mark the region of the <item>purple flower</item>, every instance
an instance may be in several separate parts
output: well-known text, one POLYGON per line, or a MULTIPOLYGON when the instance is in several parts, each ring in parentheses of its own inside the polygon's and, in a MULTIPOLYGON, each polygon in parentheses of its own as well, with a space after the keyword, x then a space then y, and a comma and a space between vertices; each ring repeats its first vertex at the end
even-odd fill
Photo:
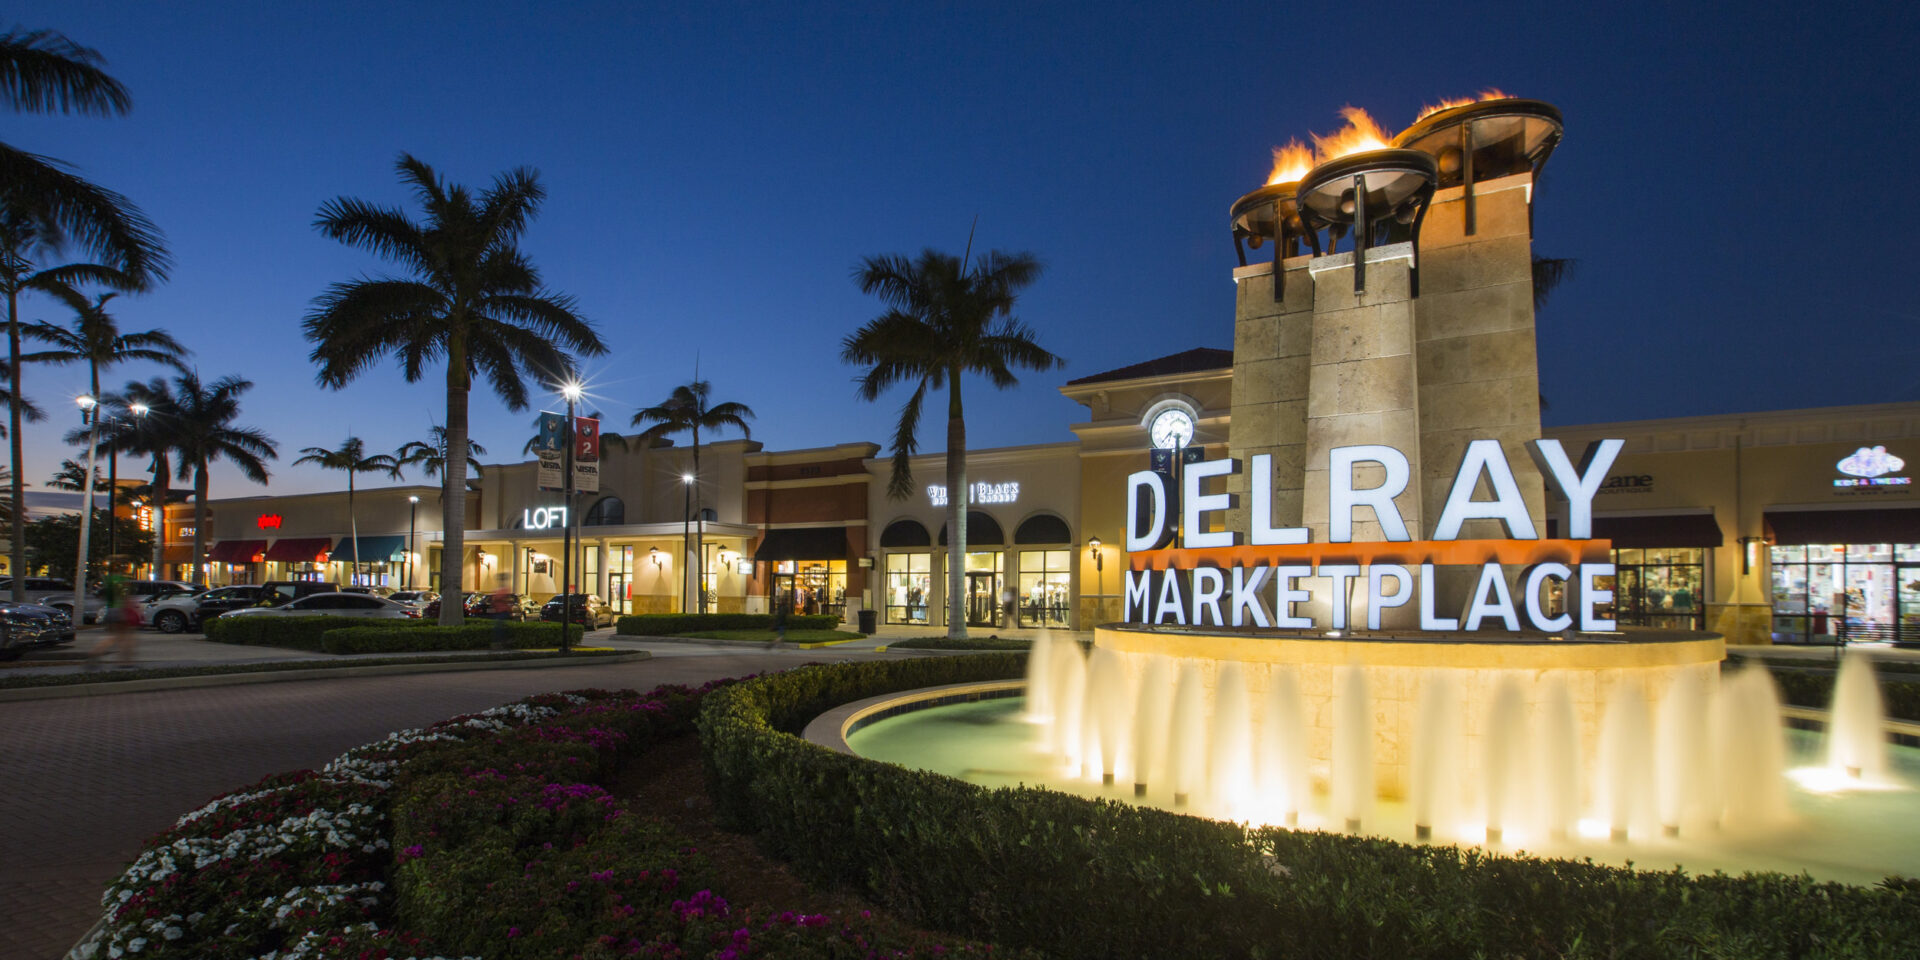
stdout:
POLYGON ((420 858, 425 854, 422 845, 415 844, 407 847, 401 851, 403 858, 408 859, 420 858))

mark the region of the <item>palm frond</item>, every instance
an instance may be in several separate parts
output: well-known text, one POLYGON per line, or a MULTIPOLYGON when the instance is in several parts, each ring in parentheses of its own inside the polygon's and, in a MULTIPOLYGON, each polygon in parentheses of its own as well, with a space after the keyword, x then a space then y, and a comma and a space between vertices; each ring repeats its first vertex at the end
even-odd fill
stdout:
POLYGON ((90 114, 103 116, 124 115, 131 107, 131 97, 123 85, 100 68, 105 59, 95 50, 78 45, 60 33, 46 30, 26 31, 12 30, 0 35, 0 93, 18 113, 43 113, 90 114))
POLYGON ((171 264, 159 231, 132 202, 117 193, 94 184, 66 170, 59 162, 0 143, 0 183, 6 183, 10 202, 20 214, 40 221, 44 230, 54 230, 78 246, 89 259, 120 271, 142 287, 165 279, 171 264))

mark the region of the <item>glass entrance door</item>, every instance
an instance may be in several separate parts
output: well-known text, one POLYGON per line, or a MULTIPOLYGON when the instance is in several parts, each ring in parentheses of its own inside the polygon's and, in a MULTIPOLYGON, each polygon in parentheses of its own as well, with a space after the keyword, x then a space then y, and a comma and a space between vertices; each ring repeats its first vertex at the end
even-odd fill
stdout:
POLYGON ((990 572, 968 572, 967 577, 966 612, 967 624, 971 626, 999 626, 1000 606, 999 602, 998 575, 990 572))
POLYGON ((1920 564, 1902 564, 1895 568, 1894 573, 1898 586, 1897 597, 1896 640, 1909 642, 1920 641, 1920 564))

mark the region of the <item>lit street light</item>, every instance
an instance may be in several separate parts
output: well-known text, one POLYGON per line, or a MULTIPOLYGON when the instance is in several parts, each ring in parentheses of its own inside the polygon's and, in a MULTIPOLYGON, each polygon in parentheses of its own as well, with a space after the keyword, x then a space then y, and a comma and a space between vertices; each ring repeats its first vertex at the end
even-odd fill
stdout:
POLYGON ((413 589, 414 585, 412 577, 416 545, 416 526, 417 506, 420 498, 416 495, 409 495, 408 501, 410 505, 409 516, 409 533, 407 551, 407 561, 405 583, 407 589, 413 589))

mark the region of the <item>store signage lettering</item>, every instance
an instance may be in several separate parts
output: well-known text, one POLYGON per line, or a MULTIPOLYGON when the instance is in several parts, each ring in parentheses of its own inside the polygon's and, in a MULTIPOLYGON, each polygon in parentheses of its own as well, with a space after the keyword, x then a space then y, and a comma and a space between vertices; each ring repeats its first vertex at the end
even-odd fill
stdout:
POLYGON ((567 508, 563 506, 541 507, 523 509, 523 519, 522 528, 530 530, 543 530, 565 527, 567 520, 567 508))
MULTIPOLYGON (((975 483, 968 486, 968 504, 1008 504, 1017 502, 1020 491, 1020 484, 1016 482, 995 483, 975 483)), ((926 488, 931 506, 942 507, 948 505, 948 493, 945 485, 931 485, 926 488)))
POLYGON ((1614 595, 1598 584, 1616 573, 1611 562, 1582 562, 1608 555, 1592 538, 1592 505, 1624 443, 1612 438, 1591 444, 1576 464, 1555 439, 1526 444, 1550 490, 1567 503, 1569 541, 1542 540, 1498 440, 1469 441, 1429 541, 1414 542, 1393 499, 1408 490, 1413 478, 1407 455, 1385 444, 1334 447, 1328 461, 1328 541, 1352 544, 1355 509, 1369 509, 1386 540, 1348 549, 1311 546, 1307 527, 1273 527, 1271 455, 1250 457, 1248 530, 1208 530, 1211 517, 1239 506, 1236 494, 1202 494, 1206 479, 1240 473, 1240 459, 1203 461, 1186 467, 1180 482, 1178 547, 1170 521, 1169 476, 1149 470, 1128 475, 1126 548, 1132 556, 1125 578, 1124 621, 1229 628, 1348 629, 1349 597, 1363 596, 1365 629, 1380 630, 1383 610, 1417 603, 1420 629, 1437 631, 1522 630, 1522 621, 1542 632, 1613 630, 1615 623, 1598 612, 1614 595), (1477 581, 1464 608, 1452 617, 1437 609, 1437 566, 1477 568, 1477 581), (1506 540, 1461 541, 1458 533, 1467 520, 1498 520, 1509 536, 1506 540), (1548 616, 1541 594, 1557 587, 1566 590, 1569 612, 1548 616), (1377 486, 1357 488, 1354 475, 1360 466, 1384 476, 1377 486), (1319 599, 1327 621, 1296 615, 1295 607, 1319 599), (1521 562, 1516 598, 1504 566, 1521 562), (1494 498, 1473 499, 1482 482, 1494 498))
POLYGON ((1654 477, 1650 475, 1616 475, 1608 477, 1597 493, 1603 495, 1652 493, 1654 486, 1654 477))
POLYGON ((190 539, 196 536, 197 532, 197 528, 193 526, 178 526, 176 529, 176 536, 182 539, 190 539))
POLYGON ((262 514, 257 519, 256 524, 257 528, 262 530, 273 529, 280 529, 284 518, 278 514, 262 514))
POLYGON ((1885 475, 1903 470, 1905 465, 1902 458, 1889 454, 1884 446, 1876 446, 1871 448, 1863 447, 1837 463, 1836 468, 1840 473, 1849 474, 1848 478, 1834 480, 1832 484, 1836 487, 1901 486, 1912 484, 1912 477, 1885 475))

